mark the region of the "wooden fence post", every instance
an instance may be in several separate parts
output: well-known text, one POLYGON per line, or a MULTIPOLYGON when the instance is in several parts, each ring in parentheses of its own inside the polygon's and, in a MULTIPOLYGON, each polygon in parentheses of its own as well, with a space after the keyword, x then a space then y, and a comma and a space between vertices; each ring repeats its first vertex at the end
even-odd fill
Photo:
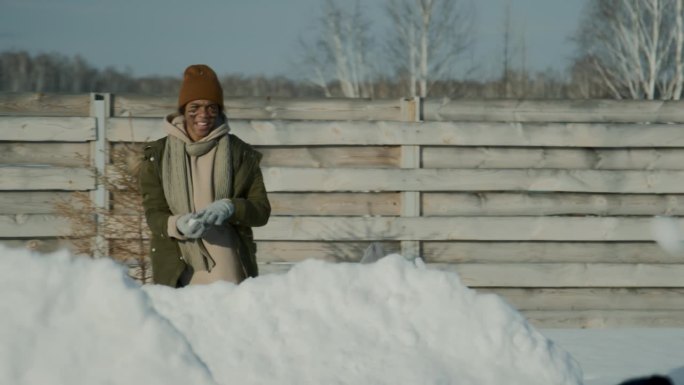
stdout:
MULTIPOLYGON (((401 193, 401 217, 417 217, 421 215, 420 191, 407 191, 401 193)), ((419 96, 411 99, 403 99, 401 106, 402 114, 402 120, 408 122, 419 122, 423 119, 420 112, 422 109, 422 100, 419 96)), ((401 145, 401 157, 400 164, 401 168, 421 168, 421 150, 419 145, 401 145)), ((414 240, 401 241, 401 254, 407 258, 413 259, 421 256, 421 252, 420 241, 414 240)))
MULTIPOLYGON (((90 99, 90 115, 96 118, 96 137, 95 141, 91 142, 91 156, 92 162, 97 174, 96 185, 96 189, 91 192, 91 198, 98 210, 107 209, 109 204, 109 194, 105 186, 99 178, 105 175, 107 162, 109 158, 108 143, 106 135, 106 129, 107 119, 110 115, 111 107, 111 94, 106 94, 92 93, 90 99)), ((102 231, 104 224, 104 215, 96 214, 96 229, 93 247, 93 257, 103 257, 109 255, 109 245, 102 231)))

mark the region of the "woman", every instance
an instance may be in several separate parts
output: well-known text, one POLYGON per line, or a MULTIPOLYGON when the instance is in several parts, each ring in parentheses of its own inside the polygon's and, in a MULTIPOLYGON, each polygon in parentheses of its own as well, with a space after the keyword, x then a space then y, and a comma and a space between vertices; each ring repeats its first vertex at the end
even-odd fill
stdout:
POLYGON ((164 125, 167 136, 148 144, 145 149, 144 161, 139 175, 146 218, 151 232, 151 254, 153 277, 155 283, 176 287, 195 284, 204 284, 222 280, 238 283, 248 277, 257 277, 256 248, 250 227, 266 225, 270 214, 270 207, 260 168, 261 154, 229 132, 223 101, 223 91, 214 71, 206 65, 191 65, 186 69, 178 100, 178 111, 166 117, 164 125))

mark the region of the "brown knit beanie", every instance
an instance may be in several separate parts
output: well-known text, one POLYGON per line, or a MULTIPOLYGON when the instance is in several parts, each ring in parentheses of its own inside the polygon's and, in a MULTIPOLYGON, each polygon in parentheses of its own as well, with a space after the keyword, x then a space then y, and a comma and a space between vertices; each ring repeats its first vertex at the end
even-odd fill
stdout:
POLYGON ((223 91, 216 74, 209 66, 201 64, 197 64, 186 67, 183 80, 179 94, 178 107, 183 108, 189 102, 195 100, 210 100, 220 105, 221 109, 224 110, 223 95, 223 91))

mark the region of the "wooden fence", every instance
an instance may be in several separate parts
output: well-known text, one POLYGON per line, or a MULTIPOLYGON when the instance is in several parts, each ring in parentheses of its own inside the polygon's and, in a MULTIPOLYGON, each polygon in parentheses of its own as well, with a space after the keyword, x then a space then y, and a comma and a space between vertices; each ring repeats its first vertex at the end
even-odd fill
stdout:
MULTIPOLYGON (((684 326, 684 255, 669 255, 654 243, 650 225, 655 215, 673 216, 684 230, 684 159, 684 103, 643 101, 475 101, 423 100, 287 100, 246 98, 225 100, 233 132, 264 152, 263 169, 274 213, 267 227, 255 229, 262 272, 280 272, 306 257, 343 262, 358 261, 370 242, 381 242, 387 252, 401 252, 408 257, 422 256, 431 267, 459 272, 464 283, 480 291, 501 294, 538 326, 551 327, 651 326, 684 326)), ((175 98, 101 94, 77 95, 0 94, 0 243, 48 251, 64 244, 55 238, 69 232, 68 221, 55 213, 53 200, 75 191, 91 191, 98 204, 107 206, 107 193, 96 182, 92 169, 107 170, 108 151, 122 143, 143 141, 163 136, 161 118, 174 110, 175 98)))

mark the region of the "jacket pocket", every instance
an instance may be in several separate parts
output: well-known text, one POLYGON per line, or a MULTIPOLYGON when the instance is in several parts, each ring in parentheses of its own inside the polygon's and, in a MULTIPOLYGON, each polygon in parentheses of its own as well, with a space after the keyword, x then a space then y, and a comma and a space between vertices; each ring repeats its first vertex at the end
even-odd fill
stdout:
POLYGON ((150 256, 152 264, 153 279, 155 283, 159 283, 171 286, 175 286, 178 277, 185 267, 185 261, 183 260, 178 248, 174 241, 157 237, 152 237, 150 244, 150 256))

